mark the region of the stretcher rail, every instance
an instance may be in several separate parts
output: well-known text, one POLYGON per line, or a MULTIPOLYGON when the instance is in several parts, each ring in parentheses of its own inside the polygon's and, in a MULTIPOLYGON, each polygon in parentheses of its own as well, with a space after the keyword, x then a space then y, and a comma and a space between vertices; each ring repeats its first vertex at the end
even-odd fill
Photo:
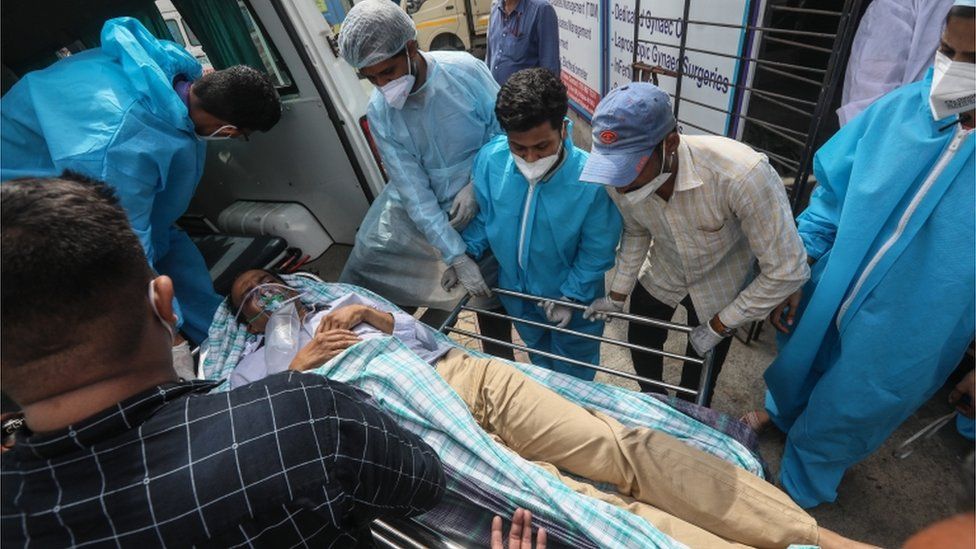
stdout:
POLYGON ((454 333, 517 350, 523 351, 527 353, 564 362, 578 366, 633 380, 647 382, 668 389, 693 395, 697 395, 697 391, 678 386, 661 381, 655 380, 597 365, 561 356, 556 354, 538 350, 519 344, 506 342, 463 329, 449 327, 445 330, 450 333, 454 333))
MULTIPOLYGON (((694 396, 696 405, 704 405, 711 393, 711 373, 713 369, 713 352, 707 352, 703 358, 672 353, 664 350, 641 346, 625 341, 585 333, 544 323, 512 316, 478 307, 468 305, 470 294, 461 300, 439 329, 442 333, 449 334, 453 333, 480 341, 577 366, 684 394, 694 396), (651 354, 703 366, 698 389, 691 389, 603 366, 582 361, 552 353, 531 348, 525 345, 503 341, 454 326, 461 311, 467 311, 502 319, 551 331, 597 341, 639 352, 651 354)), ((607 317, 624 320, 637 324, 689 334, 693 328, 686 325, 624 313, 607 313, 607 317)), ((586 310, 586 305, 569 301, 547 298, 500 288, 491 288, 495 294, 522 299, 533 302, 550 301, 577 310, 586 310)))
MULTIPOLYGON (((652 319, 626 313, 617 313, 612 312, 606 313, 608 317, 650 326, 664 328, 669 330, 690 333, 692 329, 688 326, 655 319, 652 319)), ((492 288, 492 292, 496 294, 536 301, 549 301, 579 310, 585 310, 587 305, 574 302, 557 299, 541 297, 500 288, 492 288)))
POLYGON ((497 318, 505 319, 513 322, 550 330, 556 332, 579 336, 588 339, 611 344, 672 359, 680 360, 697 364, 704 364, 704 360, 695 358, 688 357, 674 353, 641 346, 625 341, 588 334, 548 324, 516 317, 476 307, 465 306, 465 310, 497 318))

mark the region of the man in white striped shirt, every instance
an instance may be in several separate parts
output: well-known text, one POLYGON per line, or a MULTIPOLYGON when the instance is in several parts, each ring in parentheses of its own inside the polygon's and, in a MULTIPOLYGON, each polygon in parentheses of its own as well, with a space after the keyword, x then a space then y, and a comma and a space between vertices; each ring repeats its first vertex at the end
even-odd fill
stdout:
MULTIPOLYGON (((754 320, 762 319, 810 277, 805 250, 798 235, 782 182, 765 157, 735 140, 713 136, 679 136, 667 94, 650 83, 632 83, 612 91, 599 105, 593 119, 593 150, 580 180, 607 185, 609 193, 624 217, 623 234, 608 295, 593 302, 584 315, 593 320, 605 320, 607 312, 622 312, 627 295, 631 296, 630 313, 668 320, 680 303, 687 309, 689 325, 698 325, 689 336, 689 349, 701 356, 714 349, 713 383, 718 375, 730 345, 732 330, 754 320)), ((628 335, 631 343, 661 349, 667 337, 666 330, 631 324, 628 335)), ((631 351, 636 372, 644 377, 662 379, 662 357, 631 351)), ((680 385, 694 390, 700 383, 701 365, 685 364, 680 385)), ((651 385, 641 384, 644 391, 656 390, 651 385)))

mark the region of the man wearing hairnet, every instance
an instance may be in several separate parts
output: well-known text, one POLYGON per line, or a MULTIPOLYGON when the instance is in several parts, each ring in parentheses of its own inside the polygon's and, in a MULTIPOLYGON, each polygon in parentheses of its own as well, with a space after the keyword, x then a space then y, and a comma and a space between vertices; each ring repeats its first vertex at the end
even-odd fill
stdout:
MULTIPOLYGON (((368 212, 358 233, 354 250, 339 280, 368 288, 404 307, 424 306, 446 312, 454 307, 462 292, 447 292, 439 286, 445 270, 453 268, 463 288, 475 296, 488 298, 489 290, 478 264, 465 254, 466 246, 459 233, 478 212, 470 178, 473 161, 480 147, 501 131, 494 114, 495 98, 499 88, 485 64, 464 52, 419 52, 413 20, 395 3, 388 0, 366 0, 355 5, 347 15, 338 40, 343 58, 376 87, 366 112, 370 128, 390 181, 368 212)), ((486 319, 478 319, 485 334, 486 319)))

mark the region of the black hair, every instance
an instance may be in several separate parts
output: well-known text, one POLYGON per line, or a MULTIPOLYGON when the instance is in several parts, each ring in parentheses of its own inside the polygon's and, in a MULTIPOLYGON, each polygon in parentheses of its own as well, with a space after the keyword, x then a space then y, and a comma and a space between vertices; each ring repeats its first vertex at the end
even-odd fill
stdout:
POLYGON ((561 81, 548 69, 538 68, 522 69, 512 75, 501 88, 498 94, 495 107, 495 114, 502 128, 507 132, 518 132, 527 131, 547 121, 551 124, 553 129, 561 128, 568 109, 567 90, 561 81))
POLYGON ((242 130, 267 132, 279 121, 281 114, 280 99, 270 79, 263 73, 245 65, 239 65, 205 75, 194 83, 192 90, 198 100, 201 108, 212 115, 233 125, 242 130))
POLYGON ((969 19, 973 19, 976 18, 976 8, 968 6, 952 6, 949 11, 946 18, 946 22, 950 17, 957 17, 969 19))
POLYGON ((66 171, 60 178, 33 178, 8 181, 0 185, 0 297, 0 350, 5 369, 67 351, 74 345, 89 343, 96 337, 118 359, 135 350, 145 322, 145 308, 133 306, 146 301, 149 282, 152 276, 142 248, 112 188, 106 184, 66 171), (112 319, 113 329, 93 333, 94 319, 107 318, 112 319))

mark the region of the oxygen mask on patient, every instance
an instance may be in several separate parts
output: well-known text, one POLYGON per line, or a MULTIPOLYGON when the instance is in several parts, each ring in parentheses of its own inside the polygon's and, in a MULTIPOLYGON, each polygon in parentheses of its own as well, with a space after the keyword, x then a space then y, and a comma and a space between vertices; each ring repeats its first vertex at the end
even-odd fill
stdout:
POLYGON ((265 328, 265 358, 268 375, 285 371, 288 367, 300 348, 301 321, 296 302, 304 295, 283 284, 267 283, 255 287, 243 298, 238 315, 238 319, 244 307, 250 301, 260 312, 246 321, 249 325, 262 315, 267 315, 269 318, 265 328))

